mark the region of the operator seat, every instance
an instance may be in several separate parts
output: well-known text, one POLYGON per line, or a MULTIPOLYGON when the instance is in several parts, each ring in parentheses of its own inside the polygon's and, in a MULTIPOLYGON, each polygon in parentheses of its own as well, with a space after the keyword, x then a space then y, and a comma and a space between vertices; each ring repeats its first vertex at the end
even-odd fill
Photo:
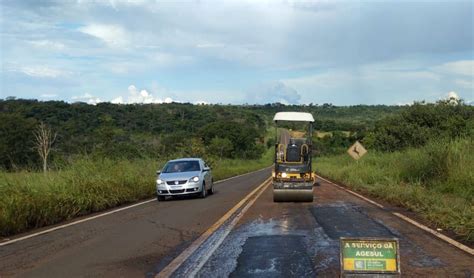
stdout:
POLYGON ((294 139, 290 139, 289 143, 287 147, 286 160, 288 162, 300 162, 301 160, 301 155, 300 146, 296 143, 294 139))

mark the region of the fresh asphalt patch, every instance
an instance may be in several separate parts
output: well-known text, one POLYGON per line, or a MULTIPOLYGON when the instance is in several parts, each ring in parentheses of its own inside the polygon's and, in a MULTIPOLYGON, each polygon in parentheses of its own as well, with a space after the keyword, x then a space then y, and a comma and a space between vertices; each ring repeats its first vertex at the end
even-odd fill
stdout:
POLYGON ((391 231, 381 224, 375 221, 362 212, 361 209, 354 206, 349 206, 345 205, 343 206, 315 206, 310 209, 311 213, 327 235, 332 239, 338 239, 341 237, 396 237, 391 231))
POLYGON ((300 235, 269 235, 265 236, 249 237, 243 247, 243 250, 237 261, 237 268, 231 273, 230 277, 314 277, 313 265, 310 256, 305 252, 304 243, 304 237, 300 235))
POLYGON ((296 229, 288 225, 288 221, 270 219, 266 220, 258 219, 252 222, 244 224, 235 229, 215 252, 198 273, 197 277, 315 277, 318 271, 326 269, 337 269, 338 263, 338 243, 326 236, 321 228, 308 229, 296 229), (315 260, 318 256, 321 260, 315 260))
POLYGON ((431 256, 421 247, 402 236, 398 231, 388 228, 382 223, 370 217, 362 208, 349 203, 338 203, 329 205, 311 205, 307 207, 308 215, 314 219, 311 229, 302 229, 288 224, 288 220, 283 217, 268 219, 259 218, 249 223, 244 223, 230 233, 226 239, 208 260, 197 274, 197 277, 297 277, 338 276, 340 264, 339 259, 339 237, 395 237, 400 239, 402 256, 410 259, 408 263, 416 267, 427 268, 438 268, 446 265, 437 257, 431 256))
POLYGON ((330 246, 338 248, 335 250, 320 250, 323 252, 329 252, 327 255, 333 254, 339 251, 339 241, 340 237, 362 237, 385 238, 398 238, 401 246, 401 250, 403 257, 410 258, 409 264, 418 267, 441 267, 445 265, 440 258, 429 255, 423 248, 412 242, 397 231, 389 228, 382 223, 371 218, 364 208, 356 206, 352 204, 342 203, 329 205, 319 206, 314 206, 309 209, 314 218, 325 234, 335 242, 330 246))

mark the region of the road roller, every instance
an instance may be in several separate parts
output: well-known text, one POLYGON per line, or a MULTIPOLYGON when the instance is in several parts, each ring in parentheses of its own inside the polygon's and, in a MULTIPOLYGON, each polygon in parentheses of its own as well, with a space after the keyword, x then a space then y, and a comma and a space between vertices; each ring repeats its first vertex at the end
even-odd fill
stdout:
POLYGON ((274 169, 272 173, 273 181, 273 198, 274 202, 313 202, 313 186, 316 182, 316 176, 312 169, 312 139, 314 118, 311 113, 295 112, 277 112, 273 119, 276 131, 276 138, 274 162, 274 169))

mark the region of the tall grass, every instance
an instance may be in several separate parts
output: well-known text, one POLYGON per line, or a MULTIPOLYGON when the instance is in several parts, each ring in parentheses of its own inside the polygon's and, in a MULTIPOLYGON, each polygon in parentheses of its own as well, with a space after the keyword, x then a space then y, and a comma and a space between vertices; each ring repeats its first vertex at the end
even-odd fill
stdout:
MULTIPOLYGON (((0 235, 5 236, 21 232, 31 228, 54 224, 59 222, 120 205, 151 197, 155 194, 155 171, 161 167, 164 162, 150 159, 128 160, 121 160, 80 158, 64 169, 44 174, 24 171, 15 173, 0 172, 0 235)), ((214 179, 217 180, 259 169, 271 165, 271 153, 269 150, 262 159, 254 160, 221 160, 214 163, 213 171, 214 179)))
POLYGON ((418 213, 423 217, 438 227, 452 230, 465 240, 474 242, 474 144, 472 139, 460 139, 452 141, 446 141, 432 142, 423 147, 390 153, 370 152, 357 162, 346 154, 342 155, 317 159, 315 163, 315 169, 322 175, 343 183, 354 189, 386 200, 396 205, 400 205, 418 213))

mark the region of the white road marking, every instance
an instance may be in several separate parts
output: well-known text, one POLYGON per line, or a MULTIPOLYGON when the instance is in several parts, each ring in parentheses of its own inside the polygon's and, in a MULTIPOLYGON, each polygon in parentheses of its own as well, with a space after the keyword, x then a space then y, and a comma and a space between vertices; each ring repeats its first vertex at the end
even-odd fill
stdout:
MULTIPOLYGON (((254 195, 256 197, 247 203, 247 204, 232 221, 221 237, 206 256, 206 259, 199 262, 199 267, 192 273, 196 274, 212 254, 222 242, 233 227, 248 209, 255 201, 270 183, 272 177, 270 177, 247 195, 237 204, 226 213, 187 248, 164 268, 161 272, 156 275, 155 278, 168 277, 172 275, 206 240, 216 231, 241 207, 254 195)), ((192 276, 194 275, 187 275, 192 276)))
POLYGON ((0 246, 3 246, 11 244, 20 241, 24 240, 41 235, 52 232, 53 231, 61 229, 81 223, 95 219, 112 214, 128 209, 142 205, 156 200, 156 198, 155 198, 148 200, 144 201, 131 205, 117 209, 89 217, 66 224, 61 225, 48 229, 21 237, 4 242, 0 243, 0 246))
MULTIPOLYGON (((429 233, 450 244, 474 256, 474 249, 471 248, 436 231, 410 218, 406 216, 396 212, 389 212, 393 215, 419 228, 429 233)), ((384 206, 368 198, 346 188, 336 184, 319 176, 317 177, 337 187, 358 197, 380 208, 385 208, 384 206)))
POLYGON ((247 211, 254 203, 266 189, 266 187, 272 183, 268 183, 261 191, 257 193, 255 197, 247 203, 247 204, 232 220, 225 228, 224 232, 220 236, 219 238, 208 251, 199 261, 199 263, 193 270, 189 275, 191 277, 195 277, 196 275, 216 250, 222 243, 227 236, 244 215, 247 211))
MULTIPOLYGON (((7 239, 6 241, 0 242, 0 246, 3 246, 11 244, 41 235, 49 233, 58 230, 75 225, 95 219, 129 209, 135 207, 146 204, 151 202, 156 201, 156 198, 152 198, 144 201, 127 206, 102 213, 65 224, 57 226, 38 232, 27 235, 13 239, 7 239)), ((227 181, 247 175, 249 175, 270 168, 271 166, 264 168, 254 171, 235 176, 226 179, 220 180, 214 183, 215 184, 221 183, 227 181)))

